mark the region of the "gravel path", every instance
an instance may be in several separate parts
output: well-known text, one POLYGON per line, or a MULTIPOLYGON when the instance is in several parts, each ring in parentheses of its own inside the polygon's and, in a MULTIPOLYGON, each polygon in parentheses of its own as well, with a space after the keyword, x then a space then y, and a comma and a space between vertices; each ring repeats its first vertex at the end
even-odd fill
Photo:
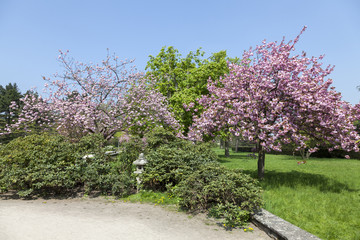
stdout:
POLYGON ((0 240, 7 240, 111 240, 127 240, 144 239, 148 240, 197 239, 234 239, 261 240, 270 239, 265 233, 254 226, 250 225, 255 230, 251 232, 245 232, 240 229, 228 231, 217 225, 215 221, 202 215, 193 216, 149 204, 131 203, 125 203, 121 201, 107 200, 101 197, 85 199, 80 198, 61 200, 54 199, 50 200, 39 199, 35 200, 19 200, 0 198, 0 240))

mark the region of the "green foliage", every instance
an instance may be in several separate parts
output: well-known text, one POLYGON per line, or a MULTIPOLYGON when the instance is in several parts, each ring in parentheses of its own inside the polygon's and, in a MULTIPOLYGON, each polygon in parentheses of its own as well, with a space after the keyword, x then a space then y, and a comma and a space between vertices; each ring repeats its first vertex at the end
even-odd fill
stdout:
POLYGON ((180 144, 184 141, 178 138, 171 132, 170 132, 163 128, 159 127, 154 129, 149 133, 145 135, 146 142, 147 146, 147 149, 155 149, 162 145, 169 145, 174 146, 180 144))
POLYGON ((114 160, 105 155, 97 154, 95 158, 89 159, 77 159, 76 163, 68 171, 73 173, 73 177, 75 177, 77 182, 81 183, 84 187, 85 193, 89 193, 93 191, 98 191, 104 194, 111 194, 117 196, 125 196, 130 194, 134 191, 135 185, 134 177, 128 169, 128 165, 117 160, 114 160))
POLYGON ((86 154, 96 152, 101 152, 101 151, 104 146, 106 142, 102 134, 88 134, 80 139, 76 146, 77 146, 77 151, 83 154, 86 154))
POLYGON ((222 218, 224 227, 229 228, 233 228, 237 226, 242 226, 246 225, 249 219, 250 215, 248 211, 244 210, 240 207, 239 206, 229 202, 225 202, 227 203, 219 203, 212 207, 209 211, 209 216, 216 218, 222 218))
POLYGON ((0 87, 0 118, 8 124, 10 124, 12 119, 16 118, 18 114, 17 113, 9 114, 12 112, 10 108, 11 103, 14 102, 18 105, 20 105, 20 98, 22 98, 22 95, 18 88, 17 84, 15 83, 13 84, 9 83, 9 84, 5 86, 5 89, 1 84, 0 87))
POLYGON ((68 171, 68 167, 74 165, 78 156, 73 145, 67 141, 62 137, 58 135, 53 135, 44 134, 40 135, 32 135, 15 139, 2 148, 0 152, 0 184, 2 188, 18 190, 20 195, 27 195, 36 190, 44 190, 51 189, 57 191, 74 187, 76 184, 75 180, 68 171))
POLYGON ((120 161, 129 172, 133 169, 133 163, 139 156, 139 154, 146 151, 144 148, 144 143, 141 138, 140 138, 136 136, 132 136, 129 141, 125 141, 121 143, 119 157, 118 155, 119 163, 120 161))
POLYGON ((146 69, 150 69, 152 75, 157 77, 158 88, 165 96, 170 97, 176 92, 179 87, 182 87, 183 82, 190 71, 195 68, 201 64, 203 60, 199 59, 205 54, 199 48, 195 53, 191 52, 184 58, 182 58, 178 50, 171 46, 167 48, 164 46, 156 57, 150 55, 149 57, 150 59, 147 64, 146 69))
POLYGON ((217 156, 211 148, 216 144, 211 142, 203 143, 195 143, 176 137, 173 132, 167 130, 161 127, 153 129, 153 131, 145 135, 145 138, 147 151, 156 150, 159 146, 165 145, 169 147, 178 148, 191 151, 195 149, 192 148, 198 149, 196 151, 203 154, 206 157, 213 160, 217 160, 217 156))
POLYGON ((118 157, 113 158, 105 154, 106 151, 114 150, 112 146, 105 146, 106 142, 102 134, 90 134, 80 139, 79 143, 76 143, 77 151, 83 156, 90 153, 94 155, 94 158, 78 158, 72 170, 77 177, 77 181, 84 185, 84 189, 86 193, 93 191, 99 191, 104 194, 110 194, 118 196, 126 196, 133 192, 135 185, 134 177, 132 174, 133 168, 132 163, 138 155, 139 149, 138 139, 132 141, 124 144, 118 157))
POLYGON ((169 186, 174 186, 180 182, 184 176, 199 168, 203 164, 210 162, 216 162, 217 158, 216 154, 211 149, 209 144, 203 143, 195 144, 192 142, 177 138, 170 132, 160 128, 161 129, 155 129, 153 132, 146 135, 147 149, 147 153, 146 157, 148 161, 145 171, 143 174, 143 186, 148 189, 157 190, 166 190, 169 186))
POLYGON ((207 85, 209 78, 213 80, 217 80, 222 76, 228 72, 228 67, 227 62, 238 62, 237 58, 234 59, 227 57, 226 51, 222 51, 212 54, 209 58, 205 59, 203 57, 205 53, 199 49, 194 52, 190 52, 186 57, 182 57, 178 50, 171 46, 167 48, 164 46, 156 57, 150 55, 146 68, 150 71, 146 74, 153 76, 156 82, 155 86, 162 94, 168 98, 169 104, 173 110, 176 118, 184 127, 184 131, 187 132, 192 123, 193 114, 198 115, 202 112, 202 107, 195 101, 202 96, 208 94, 207 85), (194 107, 188 110, 184 106, 184 104, 188 105, 191 103, 195 103, 194 107))
MULTIPOLYGON (((4 87, 0 84, 0 129, 4 128, 6 124, 11 124, 13 120, 17 119, 19 114, 17 111, 10 110, 10 106, 12 102, 14 102, 18 105, 20 105, 20 100, 23 96, 18 88, 17 84, 16 83, 12 84, 10 83, 4 87)), ((13 139, 14 139, 22 134, 23 133, 18 132, 14 133, 13 131, 13 133, 0 136, 0 142, 3 143, 7 143, 13 139)))
POLYGON ((119 158, 114 159, 106 155, 104 150, 98 147, 104 143, 103 137, 99 135, 87 136, 81 139, 79 143, 72 143, 60 135, 40 134, 42 135, 32 135, 15 139, 5 146, 0 148, 0 186, 2 190, 17 189, 19 196, 26 196, 43 192, 50 193, 61 194, 73 190, 78 187, 83 187, 86 193, 93 191, 98 191, 106 194, 110 193, 119 196, 130 194, 133 190, 135 185, 131 167, 128 162, 122 162, 119 158), (91 153, 96 157, 92 158, 82 158, 87 153, 91 153))
POLYGON ((197 169, 202 165, 209 162, 216 162, 217 157, 210 151, 202 144, 194 144, 190 142, 183 141, 181 145, 174 146, 164 145, 159 146, 156 150, 150 151, 146 157, 148 161, 145 171, 143 174, 143 185, 146 189, 159 190, 165 190, 172 186, 177 185, 184 177, 197 169))
POLYGON ((179 199, 171 193, 169 192, 155 192, 151 190, 147 191, 148 190, 142 190, 137 193, 129 196, 123 199, 124 201, 137 202, 143 203, 144 202, 149 203, 153 203, 156 205, 175 205, 178 203, 179 199))
POLYGON ((225 225, 232 226, 242 226, 249 218, 252 213, 262 205, 262 201, 260 197, 260 193, 261 191, 258 182, 240 171, 227 169, 214 163, 203 165, 197 170, 190 174, 182 181, 178 184, 175 193, 180 198, 179 202, 180 206, 191 211, 201 211, 210 210, 210 215, 217 217, 221 217, 225 219, 225 225))
POLYGON ((217 162, 218 158, 211 149, 211 144, 207 143, 195 144, 189 141, 176 138, 175 136, 163 129, 157 129, 146 136, 148 151, 146 156, 148 163, 142 176, 142 187, 149 190, 160 191, 168 191, 168 194, 174 194, 178 200, 180 206, 191 211, 210 211, 210 215, 216 217, 224 219, 225 226, 243 226, 248 219, 251 213, 262 204, 260 197, 260 188, 255 180, 239 171, 228 170, 220 166, 217 162))

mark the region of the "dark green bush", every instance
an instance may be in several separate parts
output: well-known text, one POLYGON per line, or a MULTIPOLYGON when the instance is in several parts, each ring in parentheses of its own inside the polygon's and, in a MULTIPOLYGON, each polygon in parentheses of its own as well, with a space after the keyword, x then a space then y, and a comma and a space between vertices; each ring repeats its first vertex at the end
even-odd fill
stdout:
POLYGON ((79 153, 86 154, 98 152, 101 152, 103 148, 105 145, 106 141, 103 136, 104 135, 98 134, 88 134, 80 139, 80 141, 76 144, 77 150, 79 153))
POLYGON ((18 138, 12 141, 0 150, 0 183, 2 189, 11 189, 18 190, 20 195, 30 195, 34 190, 47 189, 52 189, 52 191, 60 191, 64 189, 73 188, 76 184, 75 180, 68 171, 68 167, 74 165, 78 155, 73 145, 61 136, 57 135, 41 134, 43 135, 32 135, 18 138))
POLYGON ((106 152, 100 147, 104 142, 102 137, 97 135, 87 136, 81 139, 79 143, 72 143, 60 135, 41 134, 18 138, 12 141, 7 145, 0 148, 0 190, 17 190, 20 196, 26 196, 39 193, 62 193, 73 190, 74 188, 83 187, 86 192, 97 191, 119 195, 129 194, 134 188, 134 183, 131 166, 127 163, 118 158, 113 159, 103 153, 106 152), (82 158, 86 153, 91 153, 96 156, 93 158, 82 158))
POLYGON ((192 142, 181 140, 175 145, 160 145, 158 148, 150 150, 146 157, 148 161, 148 163, 145 168, 142 178, 142 184, 147 189, 164 191, 169 187, 177 184, 187 175, 198 169, 201 166, 206 163, 217 161, 217 156, 210 148, 203 144, 193 144, 192 142))
POLYGON ((147 149, 156 149, 161 146, 164 145, 171 146, 169 147, 180 145, 182 144, 183 140, 176 137, 173 133, 166 130, 167 129, 162 128, 158 127, 160 128, 155 128, 150 132, 145 135, 146 145, 147 149))
POLYGON ((138 158, 140 153, 145 152, 146 152, 146 149, 144 149, 144 142, 139 137, 135 136, 134 136, 128 141, 122 142, 120 148, 120 153, 118 157, 119 160, 128 171, 130 171, 134 169, 133 162, 138 158))
POLYGON ((123 196, 132 193, 135 187, 135 182, 134 178, 129 170, 127 165, 121 162, 116 159, 112 159, 104 154, 97 153, 94 158, 90 159, 89 158, 85 159, 81 158, 77 159, 75 164, 69 171, 76 177, 76 181, 82 184, 84 188, 85 193, 89 193, 93 191, 98 191, 104 194, 110 194, 118 196, 123 196))
POLYGON ((217 164, 212 163, 203 165, 197 170, 190 174, 179 183, 175 189, 175 193, 180 199, 180 206, 191 211, 209 211, 212 216, 225 218, 225 224, 229 226, 236 226, 243 225, 249 218, 253 211, 260 207, 262 203, 260 196, 261 189, 257 181, 253 179, 239 170, 228 169, 217 164))

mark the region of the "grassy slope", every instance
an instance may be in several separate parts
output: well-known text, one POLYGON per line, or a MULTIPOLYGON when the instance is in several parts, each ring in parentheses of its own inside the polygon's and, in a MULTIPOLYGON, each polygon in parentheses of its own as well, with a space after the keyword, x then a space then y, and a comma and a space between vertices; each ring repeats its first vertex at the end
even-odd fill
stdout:
MULTIPOLYGON (((306 164, 298 165, 297 162, 300 158, 291 156, 281 155, 273 155, 267 154, 265 161, 265 180, 261 183, 263 187, 264 191, 263 195, 265 202, 264 208, 286 220, 314 234, 323 239, 347 239, 351 240, 360 239, 360 160, 332 159, 323 159, 311 158, 306 164)), ((238 168, 242 169, 247 173, 255 177, 257 170, 257 159, 252 159, 246 155, 249 153, 232 153, 230 158, 224 158, 224 150, 218 149, 214 149, 219 155, 221 163, 230 168, 238 168)))

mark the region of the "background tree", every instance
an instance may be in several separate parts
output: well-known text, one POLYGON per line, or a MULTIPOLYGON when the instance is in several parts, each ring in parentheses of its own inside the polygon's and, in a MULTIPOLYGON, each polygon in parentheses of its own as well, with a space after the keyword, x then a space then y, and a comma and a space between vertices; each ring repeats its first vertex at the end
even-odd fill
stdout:
POLYGON ((20 98, 22 98, 22 95, 16 83, 12 84, 13 83, 10 83, 4 87, 0 84, 0 116, 1 120, 8 124, 9 124, 13 121, 12 120, 18 117, 18 113, 11 110, 10 105, 14 102, 18 104, 20 104, 20 98))
POLYGON ((210 78, 215 80, 226 73, 228 73, 228 61, 235 62, 239 60, 227 57, 226 51, 222 51, 212 54, 209 58, 205 59, 203 57, 205 53, 199 49, 194 52, 190 52, 186 57, 182 57, 178 50, 171 46, 167 48, 163 47, 157 57, 151 56, 145 69, 149 70, 147 74, 152 76, 152 80, 155 86, 162 94, 168 98, 169 103, 176 118, 184 128, 184 132, 187 133, 189 128, 192 124, 193 115, 199 115, 202 111, 202 106, 197 103, 196 99, 208 94, 207 83, 210 78))
MULTIPOLYGON (((4 87, 0 84, 0 129, 4 129, 6 125, 10 124, 18 118, 18 111, 12 111, 11 107, 10 107, 13 103, 18 104, 20 104, 20 100, 22 97, 22 95, 16 83, 12 84, 11 82, 4 87)), ((14 134, 6 135, 0 135, 0 142, 2 143, 6 143, 17 137, 21 133, 12 133, 14 134)))
MULTIPOLYGON (((49 129, 54 128, 61 134, 76 140, 89 133, 102 134, 107 141, 118 131, 128 131, 132 126, 150 127, 154 125, 165 125, 175 130, 181 128, 167 108, 166 98, 159 92, 147 84, 141 73, 135 72, 133 68, 127 68, 131 61, 119 61, 117 57, 108 55, 106 59, 99 64, 88 64, 77 62, 67 57, 67 53, 60 52, 59 60, 65 69, 64 75, 56 75, 57 80, 43 79, 47 81, 46 87, 48 97, 44 98, 40 96, 36 99, 34 95, 26 95, 22 101, 24 106, 17 122, 7 126, 8 133, 19 128, 29 129, 29 125, 36 123, 49 129), (140 117, 148 121, 139 121, 140 117)), ((15 104, 12 108, 20 108, 15 104)))
POLYGON ((209 96, 204 96, 199 102, 206 109, 200 117, 196 118, 195 123, 188 136, 199 139, 205 134, 212 134, 225 126, 234 134, 250 141, 256 141, 258 146, 258 176, 261 180, 264 176, 265 158, 265 151, 273 150, 281 151, 282 144, 294 143, 298 146, 296 150, 304 149, 310 147, 310 152, 317 151, 320 146, 332 146, 336 149, 341 148, 348 151, 354 150, 359 151, 356 141, 360 138, 353 124, 355 118, 352 113, 353 107, 348 103, 341 100, 341 95, 331 87, 332 79, 324 79, 332 72, 333 67, 329 66, 323 70, 320 61, 324 56, 307 58, 305 52, 300 55, 290 56, 304 29, 294 41, 277 43, 277 42, 268 43, 264 42, 254 50, 245 51, 240 64, 230 64, 230 72, 218 81, 208 83, 209 96), (307 146, 309 138, 315 140, 317 147, 307 146))

